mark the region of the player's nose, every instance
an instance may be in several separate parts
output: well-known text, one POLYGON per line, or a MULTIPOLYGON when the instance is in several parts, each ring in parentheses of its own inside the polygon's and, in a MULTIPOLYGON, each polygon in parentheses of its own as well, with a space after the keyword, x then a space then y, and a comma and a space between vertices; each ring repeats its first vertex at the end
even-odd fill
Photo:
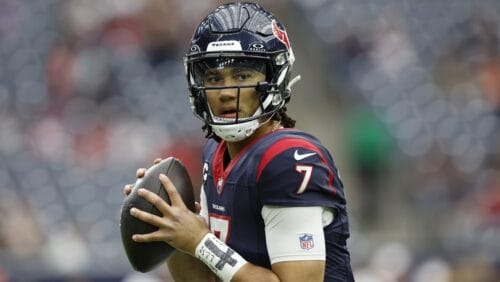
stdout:
POLYGON ((237 99, 239 90, 238 87, 237 87, 233 85, 224 85, 226 88, 221 89, 220 93, 219 94, 219 99, 222 101, 229 101, 235 99, 237 99))

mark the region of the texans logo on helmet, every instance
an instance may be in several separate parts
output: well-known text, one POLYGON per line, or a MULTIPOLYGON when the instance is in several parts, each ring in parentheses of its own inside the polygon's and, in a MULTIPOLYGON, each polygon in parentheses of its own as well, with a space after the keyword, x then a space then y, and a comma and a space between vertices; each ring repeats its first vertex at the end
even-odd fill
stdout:
POLYGON ((273 20, 272 23, 272 29, 273 33, 280 41, 286 45, 288 51, 290 51, 290 45, 288 37, 286 31, 279 28, 275 20, 273 20))

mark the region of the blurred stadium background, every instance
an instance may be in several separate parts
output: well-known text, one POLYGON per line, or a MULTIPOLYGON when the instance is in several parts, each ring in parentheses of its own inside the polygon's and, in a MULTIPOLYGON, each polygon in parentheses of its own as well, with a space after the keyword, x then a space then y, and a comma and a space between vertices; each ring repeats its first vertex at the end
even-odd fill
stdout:
MULTIPOLYGON (((496 0, 381 1, 315 0, 273 1, 258 1, 278 15, 286 25, 297 57, 295 72, 302 74, 302 80, 296 87, 288 112, 298 120, 298 127, 319 136, 334 155, 348 193, 352 236, 350 246, 357 281, 368 282, 410 281, 415 282, 480 281, 500 281, 500 48, 500 2, 496 0)), ((169 0, 0 0, 0 245, 0 281, 155 281, 169 278, 163 266, 148 274, 136 274, 130 267, 121 244, 118 222, 124 184, 133 182, 136 168, 148 166, 155 157, 177 156, 186 162, 195 183, 199 183, 200 173, 199 155, 203 141, 200 122, 193 117, 188 104, 182 57, 194 28, 204 14, 221 1, 169 0)))

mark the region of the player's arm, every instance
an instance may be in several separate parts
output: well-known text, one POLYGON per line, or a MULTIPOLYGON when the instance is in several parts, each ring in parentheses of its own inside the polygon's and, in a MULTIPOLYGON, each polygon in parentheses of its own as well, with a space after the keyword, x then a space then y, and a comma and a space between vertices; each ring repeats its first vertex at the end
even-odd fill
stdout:
MULTIPOLYGON (((262 211, 262 215, 265 223, 265 228, 268 250, 272 266, 272 270, 260 267, 246 262, 233 275, 231 281, 308 281, 323 281, 325 269, 325 248, 323 226, 330 224, 333 220, 333 213, 330 209, 318 206, 308 207, 289 207, 265 206, 262 211)), ((227 250, 220 241, 221 247, 226 253, 227 250)), ((234 253, 232 258, 237 258, 234 253)), ((216 259, 220 261, 221 257, 216 259)))
MULTIPOLYGON (((213 281, 217 280, 215 274, 200 260, 190 255, 178 252, 176 252, 176 257, 173 257, 169 262, 169 267, 173 276, 176 281, 213 281), (188 279, 182 279, 186 274, 190 274, 188 279), (203 280, 204 277, 209 277, 209 280, 203 280), (195 272, 196 276, 191 275, 195 272)), ((244 264, 236 272, 230 281, 280 281, 276 275, 270 270, 242 261, 244 264)), ((206 197, 203 187, 200 193, 200 211, 199 213, 205 220, 208 224, 208 210, 206 197)), ((231 265, 225 265, 226 269, 231 265)))
POLYGON ((325 258, 326 256, 323 226, 330 224, 333 220, 333 210, 319 206, 305 207, 293 207, 271 206, 266 205, 261 212, 265 223, 266 241, 273 271, 284 281, 323 281, 325 269, 325 258))
POLYGON ((217 281, 215 275, 210 271, 208 267, 199 260, 189 254, 181 252, 176 250, 169 258, 167 262, 168 267, 174 281, 180 282, 201 281, 213 282, 217 281))

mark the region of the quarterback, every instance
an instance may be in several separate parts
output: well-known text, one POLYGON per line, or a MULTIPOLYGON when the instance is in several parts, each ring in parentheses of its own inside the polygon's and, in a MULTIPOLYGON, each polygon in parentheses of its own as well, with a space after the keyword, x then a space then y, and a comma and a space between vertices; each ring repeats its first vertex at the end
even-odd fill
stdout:
MULTIPOLYGON (((294 55, 291 44, 284 27, 275 16, 255 3, 228 3, 220 6, 203 19, 194 32, 185 61, 190 100, 194 114, 203 121, 208 140, 203 152, 203 185, 201 190, 199 215, 188 210, 179 199, 176 189, 167 177, 159 176, 172 201, 171 206, 151 192, 141 190, 140 195, 164 211, 162 218, 137 209, 131 211, 132 215, 159 228, 158 232, 134 235, 133 239, 138 242, 164 241, 177 249, 168 259, 169 270, 176 281, 319 281, 354 281, 346 241, 350 237, 344 189, 332 157, 318 139, 307 133, 294 129, 295 121, 287 115, 285 105, 290 101, 292 85, 299 79, 291 76, 294 55)), ((125 192, 130 191, 130 186, 125 186, 125 192)))

